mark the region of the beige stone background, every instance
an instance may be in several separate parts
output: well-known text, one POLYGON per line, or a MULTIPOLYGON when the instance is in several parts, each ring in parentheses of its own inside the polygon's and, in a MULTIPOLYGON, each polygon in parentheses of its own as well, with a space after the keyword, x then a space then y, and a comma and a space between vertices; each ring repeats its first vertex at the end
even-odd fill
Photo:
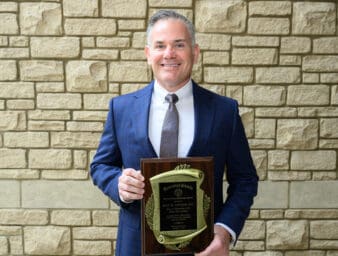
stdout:
POLYGON ((98 143, 105 119, 109 99, 145 86, 152 76, 143 54, 147 18, 156 10, 162 8, 174 9, 192 19, 197 28, 197 39, 202 51, 200 60, 194 71, 194 79, 202 85, 220 94, 232 97, 239 101, 243 120, 255 163, 260 177, 259 192, 249 219, 231 256, 338 256, 338 188, 337 171, 338 125, 338 48, 337 1, 322 1, 168 0, 27 0, 2 1, 0 6, 0 255, 111 255, 114 250, 114 241, 116 237, 118 208, 91 183, 88 173, 89 165, 98 143))

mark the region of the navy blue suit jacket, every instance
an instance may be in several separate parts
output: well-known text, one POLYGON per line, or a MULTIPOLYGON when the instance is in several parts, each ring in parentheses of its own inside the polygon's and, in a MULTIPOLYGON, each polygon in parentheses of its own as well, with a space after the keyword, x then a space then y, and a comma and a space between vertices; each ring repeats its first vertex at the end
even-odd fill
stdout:
MULTIPOLYGON (((239 115, 237 101, 211 92, 199 86, 193 82, 193 89, 195 120, 195 131, 193 143, 188 153, 188 157, 201 156, 214 156, 214 170, 215 222, 220 222, 230 227, 238 236, 242 229, 257 191, 257 184, 258 180, 241 120, 239 115), (223 196, 223 177, 225 170, 228 183, 227 196, 224 203, 223 196)), ((118 181, 122 168, 129 168, 140 169, 140 159, 157 157, 148 136, 148 123, 149 111, 154 81, 146 87, 136 92, 111 99, 107 120, 100 143, 95 156, 91 164, 91 175, 94 183, 110 198, 120 207, 118 235, 117 240, 116 255, 127 256, 141 256, 140 211, 140 201, 136 201, 130 204, 126 204, 120 201, 118 190, 118 181)))

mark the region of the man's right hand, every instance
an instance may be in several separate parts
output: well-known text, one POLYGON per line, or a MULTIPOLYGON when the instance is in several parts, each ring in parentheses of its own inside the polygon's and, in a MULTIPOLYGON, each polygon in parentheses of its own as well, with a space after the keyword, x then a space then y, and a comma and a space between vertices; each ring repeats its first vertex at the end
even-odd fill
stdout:
POLYGON ((143 198, 144 192, 144 178, 140 171, 137 171, 131 168, 127 168, 122 171, 122 175, 119 177, 119 181, 118 186, 120 199, 124 202, 126 203, 130 203, 135 200, 139 200, 143 198))

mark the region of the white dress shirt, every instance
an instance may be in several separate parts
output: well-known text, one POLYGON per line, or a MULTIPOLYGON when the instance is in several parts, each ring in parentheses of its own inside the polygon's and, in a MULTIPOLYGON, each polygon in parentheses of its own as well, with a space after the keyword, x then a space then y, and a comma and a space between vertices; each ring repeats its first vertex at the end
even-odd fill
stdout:
MULTIPOLYGON (((191 79, 188 83, 177 91, 175 93, 178 97, 178 102, 175 104, 179 114, 178 151, 178 157, 186 157, 189 151, 193 141, 195 128, 194 106, 193 101, 192 84, 191 79)), ((154 149, 159 157, 160 147, 162 126, 169 103, 165 101, 165 96, 170 93, 161 86, 155 80, 151 103, 149 115, 149 126, 148 135, 154 149)))

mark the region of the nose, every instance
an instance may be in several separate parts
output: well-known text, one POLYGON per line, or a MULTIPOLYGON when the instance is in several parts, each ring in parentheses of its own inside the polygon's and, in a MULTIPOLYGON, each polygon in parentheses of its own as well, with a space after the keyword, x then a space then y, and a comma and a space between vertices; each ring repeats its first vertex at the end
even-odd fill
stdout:
POLYGON ((164 58, 175 58, 176 54, 174 47, 171 46, 167 46, 164 53, 164 58))

